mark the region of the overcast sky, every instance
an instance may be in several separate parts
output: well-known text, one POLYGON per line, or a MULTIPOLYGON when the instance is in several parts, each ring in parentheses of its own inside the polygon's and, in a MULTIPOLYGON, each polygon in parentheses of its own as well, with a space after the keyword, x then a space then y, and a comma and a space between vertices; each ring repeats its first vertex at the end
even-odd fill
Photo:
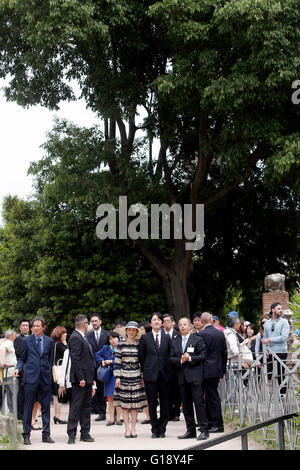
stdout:
MULTIPOLYGON (((91 126, 99 121, 94 113, 86 109, 84 100, 68 103, 62 103, 59 111, 50 111, 40 106, 36 106, 25 109, 12 102, 6 102, 2 88, 4 83, 0 81, 0 130, 1 134, 0 145, 0 204, 2 209, 3 198, 7 195, 17 195, 22 198, 29 197, 33 190, 32 185, 32 178, 27 173, 30 163, 39 159, 43 156, 43 152, 40 147, 46 140, 46 134, 53 126, 53 121, 55 116, 68 119, 79 125, 86 126, 91 126)), ((2 219, 0 215, 0 222, 2 225, 2 219)))

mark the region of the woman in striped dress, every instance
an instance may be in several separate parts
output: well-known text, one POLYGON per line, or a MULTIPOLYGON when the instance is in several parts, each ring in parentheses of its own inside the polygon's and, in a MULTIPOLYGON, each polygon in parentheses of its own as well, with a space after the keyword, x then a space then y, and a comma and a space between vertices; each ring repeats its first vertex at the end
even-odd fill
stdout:
POLYGON ((125 438, 137 437, 135 429, 137 418, 138 409, 143 409, 146 405, 146 396, 144 386, 141 377, 141 371, 138 356, 138 341, 140 334, 138 324, 133 321, 129 321, 125 327, 126 341, 119 343, 117 347, 115 357, 114 374, 116 378, 114 400, 115 406, 121 406, 125 427, 125 438), (130 415, 130 424, 129 421, 129 413, 130 415))

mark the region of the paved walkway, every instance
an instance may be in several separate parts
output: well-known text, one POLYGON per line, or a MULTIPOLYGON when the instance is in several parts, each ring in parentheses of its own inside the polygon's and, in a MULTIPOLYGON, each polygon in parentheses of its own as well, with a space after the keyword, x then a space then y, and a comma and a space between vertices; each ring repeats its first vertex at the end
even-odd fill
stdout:
MULTIPOLYGON (((197 439, 180 440, 176 437, 186 431, 184 419, 182 413, 179 422, 169 422, 167 428, 166 437, 162 439, 151 439, 151 429, 150 425, 142 425, 141 421, 145 419, 144 413, 139 413, 138 418, 139 421, 136 426, 137 438, 128 439, 124 437, 124 425, 120 426, 115 425, 107 427, 105 422, 95 422, 96 415, 92 415, 91 420, 91 434, 95 439, 94 443, 81 442, 78 437, 75 445, 67 445, 68 437, 66 431, 67 425, 53 424, 53 409, 51 409, 51 436, 56 444, 50 444, 42 443, 41 431, 32 431, 31 436, 32 446, 26 446, 22 445, 22 449, 27 450, 112 450, 124 450, 128 451, 133 450, 173 450, 184 451, 184 449, 197 444, 197 439)), ((213 447, 207 450, 241 450, 241 439, 238 438, 213 447)), ((249 439, 249 450, 264 450, 263 447, 249 439)), ((68 405, 63 405, 62 418, 67 419, 68 411, 68 405)), ((225 426, 225 434, 233 431, 229 426, 225 426)), ((209 438, 219 437, 219 434, 211 434, 209 438)), ((40 417, 37 424, 41 424, 40 417)))

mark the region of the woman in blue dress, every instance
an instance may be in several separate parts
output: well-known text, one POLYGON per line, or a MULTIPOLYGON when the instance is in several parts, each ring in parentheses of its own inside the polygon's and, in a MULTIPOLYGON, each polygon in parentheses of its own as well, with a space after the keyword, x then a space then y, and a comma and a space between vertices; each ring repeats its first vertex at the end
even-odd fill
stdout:
POLYGON ((107 397, 108 402, 108 406, 109 420, 106 425, 109 426, 116 424, 118 425, 122 425, 121 416, 121 406, 114 406, 114 399, 115 383, 116 379, 113 373, 113 371, 115 360, 115 351, 117 346, 119 342, 119 334, 110 330, 108 339, 109 343, 108 345, 104 345, 99 351, 95 353, 95 357, 97 362, 104 366, 109 366, 111 369, 111 376, 109 382, 104 384, 104 396, 107 397), (116 422, 115 419, 115 410, 116 412, 116 422))

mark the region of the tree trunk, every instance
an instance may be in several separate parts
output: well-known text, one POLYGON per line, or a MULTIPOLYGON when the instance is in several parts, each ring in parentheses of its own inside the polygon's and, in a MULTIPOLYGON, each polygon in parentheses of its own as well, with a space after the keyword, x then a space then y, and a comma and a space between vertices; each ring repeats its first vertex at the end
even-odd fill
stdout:
POLYGON ((134 243, 140 251, 148 260, 155 269, 162 282, 166 298, 168 311, 166 312, 173 316, 175 321, 177 321, 184 316, 190 318, 190 308, 187 290, 187 282, 192 269, 192 251, 185 251, 185 240, 175 240, 175 250, 172 261, 166 261, 160 257, 150 249, 144 245, 142 241, 139 239, 134 241, 134 243))
POLYGON ((184 272, 184 266, 182 262, 182 265, 176 266, 173 264, 167 268, 163 269, 163 272, 159 273, 165 293, 168 310, 167 314, 168 313, 173 316, 176 323, 182 316, 190 317, 190 308, 188 296, 187 291, 187 278, 184 272))

